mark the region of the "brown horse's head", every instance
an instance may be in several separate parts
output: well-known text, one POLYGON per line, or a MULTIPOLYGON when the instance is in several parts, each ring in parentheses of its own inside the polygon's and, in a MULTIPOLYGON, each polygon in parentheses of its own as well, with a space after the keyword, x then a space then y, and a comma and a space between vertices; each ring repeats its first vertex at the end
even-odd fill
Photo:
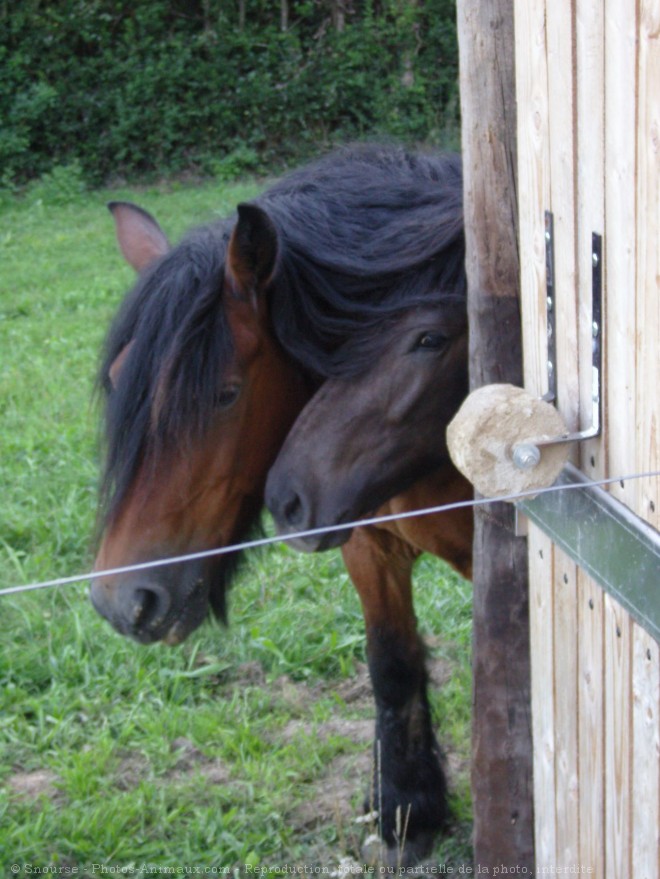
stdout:
POLYGON ((107 453, 104 520, 91 591, 93 606, 121 632, 145 643, 162 640, 173 644, 185 638, 203 619, 210 603, 219 615, 224 615, 224 595, 232 563, 230 555, 115 575, 102 575, 104 570, 210 549, 238 541, 255 522, 261 509, 266 475, 288 430, 308 396, 305 385, 272 336, 265 294, 278 263, 278 235, 266 212, 253 205, 242 205, 235 224, 203 227, 172 249, 156 221, 146 212, 125 202, 111 205, 122 254, 139 273, 138 285, 127 299, 110 334, 101 379, 106 391, 107 453))
MULTIPOLYGON (((413 308, 378 328, 369 340, 357 339, 342 354, 347 359, 358 357, 371 363, 356 378, 330 378, 306 405, 286 439, 267 481, 266 502, 282 534, 339 525, 359 518, 410 487, 418 479, 449 462, 445 434, 446 427, 468 392, 468 356, 465 299, 439 297, 437 304, 413 308)), ((350 535, 350 529, 290 541, 301 551, 318 551, 344 543, 350 535)))

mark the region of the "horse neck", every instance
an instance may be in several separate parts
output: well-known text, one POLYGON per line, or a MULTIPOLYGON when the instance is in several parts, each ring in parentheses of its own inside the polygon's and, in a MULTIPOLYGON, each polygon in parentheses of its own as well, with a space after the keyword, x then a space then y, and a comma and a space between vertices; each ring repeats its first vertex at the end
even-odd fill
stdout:
MULTIPOLYGON (((472 574, 473 515, 471 507, 461 507, 448 511, 395 520, 378 526, 396 535, 419 553, 428 552, 448 562, 463 576, 470 579, 472 574)), ((473 487, 455 468, 451 463, 447 462, 444 466, 417 481, 406 491, 394 497, 378 510, 378 515, 397 515, 434 507, 466 502, 473 499, 473 487)))

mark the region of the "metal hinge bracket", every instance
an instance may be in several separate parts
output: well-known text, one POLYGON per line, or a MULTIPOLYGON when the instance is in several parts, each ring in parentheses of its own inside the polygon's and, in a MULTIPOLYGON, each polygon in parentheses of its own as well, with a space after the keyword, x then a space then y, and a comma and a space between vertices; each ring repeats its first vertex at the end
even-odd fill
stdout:
MULTIPOLYGON (((591 247, 592 320, 591 325, 592 348, 591 381, 591 424, 584 429, 549 438, 530 438, 514 445, 512 455, 515 466, 520 469, 532 469, 540 460, 540 447, 551 445, 585 441, 599 436, 601 431, 602 383, 602 310, 603 244, 601 235, 593 232, 591 247)), ((545 217, 546 306, 547 320, 547 363, 548 391, 542 399, 556 404, 557 392, 556 331, 556 302, 554 252, 554 226, 552 213, 546 210, 545 217)))

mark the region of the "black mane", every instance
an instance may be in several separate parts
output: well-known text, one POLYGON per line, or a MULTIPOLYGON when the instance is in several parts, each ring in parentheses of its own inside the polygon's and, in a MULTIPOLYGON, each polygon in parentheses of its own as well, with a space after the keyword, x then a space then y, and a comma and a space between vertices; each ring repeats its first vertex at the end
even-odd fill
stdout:
POLYGON ((106 453, 100 505, 105 509, 106 523, 113 517, 131 485, 143 459, 176 442, 185 442, 203 431, 214 402, 223 368, 232 361, 233 340, 221 300, 225 255, 233 220, 212 224, 195 230, 141 276, 121 307, 107 337, 98 383, 106 395, 105 419, 106 453), (113 389, 109 374, 111 366, 130 342, 130 348, 122 367, 122 381, 113 389), (165 371, 168 375, 167 398, 160 403, 158 420, 153 417, 157 394, 162 387, 165 371))
MULTIPOLYGON (((424 304, 446 295, 465 299, 464 251, 461 166, 459 157, 412 154, 400 148, 368 146, 343 150, 297 171, 256 199, 277 226, 281 241, 278 269, 268 292, 273 331, 284 349, 314 382, 336 374, 350 375, 365 367, 362 360, 336 356, 343 343, 359 334, 373 345, 383 320, 413 305, 424 304)), ((107 522, 115 514, 146 456, 172 444, 189 441, 204 430, 218 393, 223 365, 231 361, 232 341, 221 298, 226 248, 235 217, 196 229, 142 276, 121 307, 107 338, 99 382, 107 393, 106 420, 107 452, 102 497, 107 522), (131 347, 122 369, 122 382, 111 392, 109 376, 110 366, 130 341, 131 347), (154 423, 156 394, 168 389, 154 423)))
MULTIPOLYGON (((293 173, 257 200, 277 224, 283 244, 281 266, 270 292, 273 329, 284 349, 309 373, 321 379, 337 374, 335 351, 346 339, 377 333, 382 320, 415 304, 425 304, 445 293, 465 299, 464 252, 461 163, 457 155, 436 156, 410 153, 401 148, 366 146, 341 151, 293 173)), ((350 363, 343 362, 342 374, 351 374, 350 363)))

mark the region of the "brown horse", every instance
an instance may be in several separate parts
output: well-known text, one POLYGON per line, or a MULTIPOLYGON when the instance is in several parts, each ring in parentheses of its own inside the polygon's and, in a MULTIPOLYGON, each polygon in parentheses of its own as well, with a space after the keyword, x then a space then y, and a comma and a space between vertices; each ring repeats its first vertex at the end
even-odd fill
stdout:
MULTIPOLYGON (((259 518, 268 471, 297 415, 328 377, 355 377, 367 371, 378 354, 385 329, 410 310, 434 303, 455 315, 465 300, 460 162, 454 157, 420 157, 397 149, 361 148, 342 152, 294 174, 228 220, 196 230, 173 249, 153 218, 133 205, 113 205, 121 249, 140 275, 110 331, 100 378, 106 393, 107 459, 102 497, 103 531, 96 564, 97 571, 241 541, 259 518)), ((381 828, 388 845, 395 843, 396 815, 409 809, 407 860, 413 861, 430 835, 447 821, 446 785, 430 723, 420 642, 416 632, 409 582, 375 590, 362 571, 395 547, 381 535, 367 546, 362 529, 355 534, 350 564, 367 618, 370 657, 385 650, 386 660, 372 665, 381 756, 381 828)), ((97 577, 92 586, 93 605, 121 632, 144 642, 182 640, 203 620, 209 604, 220 617, 225 615, 225 598, 236 555, 166 566, 149 571, 97 577)), ((457 374, 442 379, 447 391, 456 381, 458 398, 466 393, 465 361, 457 374)), ((403 485, 391 484, 387 492, 418 491, 410 486, 416 473, 407 473, 403 485)), ((450 319, 455 345, 464 347, 465 327, 450 319)), ((461 515, 454 529, 470 544, 470 526, 461 515)), ((455 496, 455 473, 447 471, 447 497, 455 496)), ((446 455, 428 458, 436 471, 443 467, 446 455)))
MULTIPOLYGON (((166 238, 153 218, 131 204, 112 203, 121 252, 143 276, 136 295, 126 302, 134 325, 124 339, 112 339, 102 377, 108 388, 107 412, 109 447, 105 490, 109 498, 105 529, 95 564, 97 571, 236 543, 251 529, 262 509, 265 477, 288 430, 310 393, 307 382, 270 333, 264 291, 272 274, 277 254, 275 232, 263 211, 247 205, 241 208, 219 269, 218 288, 203 289, 196 276, 206 248, 214 258, 213 241, 190 239, 171 252, 166 238), (181 285, 184 270, 190 271, 190 303, 167 287, 171 280, 181 285), (178 311, 188 309, 199 298, 199 315, 180 317, 178 311), (181 394, 181 406, 172 408, 171 399, 181 394), (186 265, 180 269, 182 247, 186 265)), ((204 620, 210 603, 222 618, 225 613, 225 590, 235 557, 161 567, 152 571, 95 579, 91 592, 93 604, 119 631, 145 643, 161 640, 177 644, 204 620)), ((122 328, 124 313, 114 329, 122 328)))

